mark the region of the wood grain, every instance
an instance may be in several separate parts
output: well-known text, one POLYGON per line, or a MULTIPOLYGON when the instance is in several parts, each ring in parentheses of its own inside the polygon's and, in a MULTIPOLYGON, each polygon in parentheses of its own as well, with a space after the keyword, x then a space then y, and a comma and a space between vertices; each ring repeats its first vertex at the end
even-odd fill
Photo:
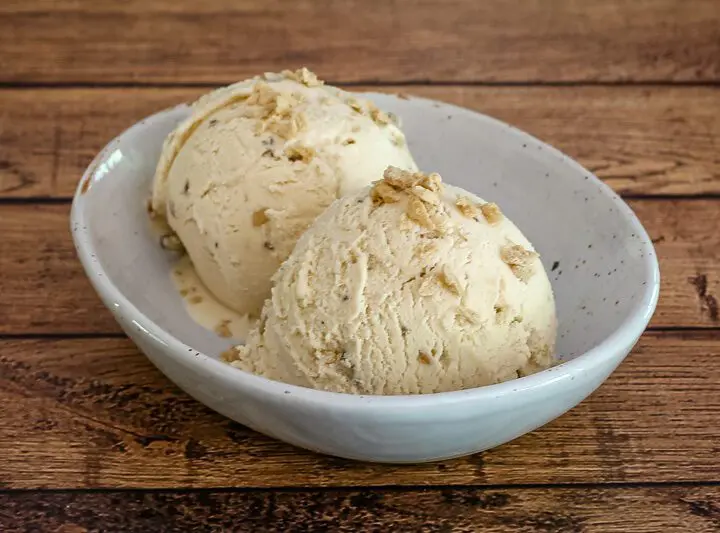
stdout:
POLYGON ((716 0, 645 0, 527 1, 511 11, 503 1, 453 0, 442 5, 426 0, 348 0, 342 2, 299 0, 293 2, 217 0, 202 2, 168 0, 112 2, 108 0, 92 2, 92 10, 76 0, 4 1, 0 7, 0 82, 71 83, 141 82, 146 83, 227 83, 253 74, 305 64, 333 81, 425 82, 432 81, 534 82, 621 81, 716 81, 720 76, 720 13, 716 0))
POLYGON ((645 488, 545 488, 496 490, 475 489, 361 490, 242 492, 189 492, 15 493, 0 494, 0 527, 7 533, 31 531, 54 531, 60 533, 85 533, 89 531, 160 532, 207 531, 298 532, 332 531, 341 532, 502 532, 605 533, 646 533, 690 531, 697 533, 716 532, 720 526, 720 488, 671 486, 645 488))
POLYGON ((388 466, 357 463, 308 453, 262 436, 207 409, 174 387, 126 339, 24 340, 0 341, 0 447, 3 451, 0 474, 4 488, 93 488, 274 487, 420 485, 594 483, 720 481, 720 428, 717 423, 720 344, 717 332, 653 332, 646 335, 628 359, 589 400, 545 427, 491 451, 456 460, 424 465, 388 466))
MULTIPOLYGON (((0 205, 0 293, 4 299, 0 310, 0 334, 35 334, 114 333, 120 331, 109 312, 105 310, 86 279, 75 253, 68 229, 69 205, 0 205)), ((716 231, 720 224, 720 200, 632 200, 631 204, 655 241, 661 265, 662 282, 660 303, 651 325, 655 327, 720 327, 717 298, 720 294, 720 236, 716 231)))
MULTIPOLYGON (((621 87, 402 87, 385 86, 374 90, 399 91, 450 102, 481 111, 515 125, 556 146, 595 172, 620 193, 636 195, 657 195, 720 193, 720 135, 720 92, 713 88, 621 87)), ((143 117, 180 102, 191 100, 208 89, 68 89, 64 90, 0 90, 0 152, 0 197, 68 197, 73 193, 80 176, 94 156, 110 139, 143 117)))

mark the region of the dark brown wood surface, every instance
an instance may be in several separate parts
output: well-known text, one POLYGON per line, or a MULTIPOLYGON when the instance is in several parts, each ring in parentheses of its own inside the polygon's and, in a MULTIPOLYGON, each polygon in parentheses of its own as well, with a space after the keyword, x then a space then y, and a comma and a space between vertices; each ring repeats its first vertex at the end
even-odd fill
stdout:
POLYGON ((0 531, 74 533, 94 531, 414 531, 625 532, 720 531, 720 5, 717 0, 529 0, 520 2, 460 0, 333 1, 183 0, 7 0, 0 3, 0 459, 0 531), (121 333, 84 278, 69 237, 68 218, 71 196, 85 167, 104 144, 140 118, 246 76, 305 64, 327 79, 358 90, 401 92, 452 102, 505 120, 566 151, 626 197, 652 236, 661 263, 662 295, 650 329, 629 357, 594 395, 555 422, 496 449, 457 460, 423 465, 392 466, 355 463, 302 451, 258 434, 199 405, 162 376, 121 333))
POLYGON ((716 0, 583 0, 526 0, 510 7, 504 0, 453 0, 440 2, 427 0, 323 0, 207 1, 147 0, 81 2, 76 0, 7 0, 0 4, 3 30, 0 34, 0 81, 28 83, 227 83, 290 63, 311 64, 318 73, 330 81, 435 82, 466 82, 689 81, 718 81, 720 77, 720 27, 716 0))
MULTIPOLYGON (((720 194, 720 91, 713 87, 555 87, 387 86, 363 87, 358 89, 406 93, 450 102, 480 111, 515 125, 554 145, 578 160, 620 193, 636 196, 707 194, 720 194)), ((209 88, 115 89, 0 89, 0 144, 0 197, 71 197, 82 173, 99 149, 115 135, 147 115, 196 97, 209 88)))
POLYGON ((720 488, 669 485, 660 487, 609 488, 605 487, 502 489, 456 489, 288 491, 284 490, 261 493, 220 491, 131 493, 127 492, 79 493, 20 493, 0 495, 0 522, 6 533, 30 531, 53 531, 61 533, 83 533, 106 530, 143 533, 161 531, 314 532, 336 531, 341 532, 471 532, 478 531, 538 533, 653 533, 670 531, 717 532, 720 525, 720 488))

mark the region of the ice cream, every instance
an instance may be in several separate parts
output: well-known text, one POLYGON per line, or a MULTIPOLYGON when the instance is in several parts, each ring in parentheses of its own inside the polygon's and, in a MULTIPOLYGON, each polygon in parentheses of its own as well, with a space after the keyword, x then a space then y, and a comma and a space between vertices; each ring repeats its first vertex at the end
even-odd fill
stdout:
POLYGON ((224 354, 232 366, 287 383, 330 391, 360 394, 413 394, 458 390, 501 382, 536 372, 552 365, 556 333, 555 303, 549 279, 532 245, 498 207, 460 189, 443 185, 438 174, 425 175, 388 167, 383 179, 357 193, 338 199, 312 224, 273 278, 272 297, 266 302, 256 329, 251 332, 248 343, 224 354))
POLYGON ((402 133, 389 115, 378 109, 370 102, 324 84, 305 68, 294 72, 268 74, 211 92, 193 104, 191 116, 181 123, 167 138, 156 171, 151 205, 154 214, 166 220, 185 248, 203 282, 220 301, 238 312, 257 316, 270 291, 270 279, 280 264, 290 253, 299 237, 313 220, 338 197, 358 190, 372 182, 389 163, 409 170, 416 168, 402 133))

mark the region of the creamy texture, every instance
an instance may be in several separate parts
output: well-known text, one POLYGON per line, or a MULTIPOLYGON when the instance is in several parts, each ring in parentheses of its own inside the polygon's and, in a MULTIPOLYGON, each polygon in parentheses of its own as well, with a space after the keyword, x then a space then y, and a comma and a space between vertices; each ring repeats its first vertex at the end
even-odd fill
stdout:
POLYGON ((500 212, 499 208, 457 188, 442 186, 438 175, 411 174, 388 168, 385 179, 373 187, 337 200, 312 224, 275 276, 272 297, 265 304, 257 329, 253 330, 246 346, 239 346, 226 357, 234 366, 278 381, 330 391, 364 394, 414 394, 457 390, 501 382, 544 369, 552 364, 556 332, 555 306, 551 285, 536 252, 518 228, 500 212))
POLYGON ((165 218, 186 249, 202 281, 224 304, 243 314, 258 315, 264 301, 270 294, 270 279, 310 223, 336 198, 366 186, 389 164, 414 170, 415 164, 406 146, 403 134, 385 113, 341 90, 323 85, 306 68, 293 73, 270 74, 217 90, 202 97, 194 104, 192 114, 167 137, 157 169, 153 189, 152 208, 157 216, 165 218))
POLYGON ((186 310, 194 321, 205 328, 213 331, 220 336, 229 338, 241 342, 247 339, 249 331, 254 324, 246 315, 242 315, 227 307, 217 300, 214 296, 203 284, 197 275, 193 266, 188 257, 184 255, 174 266, 172 270, 172 279, 178 291, 183 298, 186 310))

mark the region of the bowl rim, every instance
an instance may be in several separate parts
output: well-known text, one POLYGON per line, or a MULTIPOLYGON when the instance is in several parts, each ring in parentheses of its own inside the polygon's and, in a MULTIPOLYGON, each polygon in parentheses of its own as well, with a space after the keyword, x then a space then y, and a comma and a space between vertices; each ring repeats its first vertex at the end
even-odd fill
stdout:
MULTIPOLYGON (((120 316, 134 324, 139 333, 188 367, 201 367, 217 379, 229 385, 253 390, 257 393, 281 398, 292 395, 294 401, 326 405, 330 403, 335 407, 345 409, 375 406, 385 408, 417 408, 496 398, 525 390, 541 388, 573 376, 611 359, 613 354, 631 347, 643 333, 655 310, 659 296, 660 276, 659 267, 654 247, 645 229, 629 206, 606 184, 578 163, 558 150, 527 133, 502 121, 470 109, 439 101, 412 96, 410 100, 457 110, 464 113, 472 113, 476 119, 510 132, 529 144, 537 144, 559 158, 559 164, 566 165, 598 187, 600 193, 610 199, 642 243, 645 275, 648 280, 641 298, 636 300, 628 316, 612 333, 591 349, 555 366, 531 375, 496 384, 454 391, 420 394, 388 395, 359 395, 318 390, 279 382, 232 367, 233 372, 228 372, 230 365, 196 350, 175 337, 145 315, 127 298, 110 279, 99 261, 95 258, 94 249, 86 223, 84 205, 90 195, 86 195, 87 185, 95 179, 98 166, 122 139, 145 128, 151 123, 188 109, 187 103, 162 110, 135 123, 110 141, 94 158, 79 181, 73 198, 70 220, 71 232, 78 256, 91 283, 117 321, 120 316)), ((399 97, 386 93, 362 93, 366 96, 399 97)))

